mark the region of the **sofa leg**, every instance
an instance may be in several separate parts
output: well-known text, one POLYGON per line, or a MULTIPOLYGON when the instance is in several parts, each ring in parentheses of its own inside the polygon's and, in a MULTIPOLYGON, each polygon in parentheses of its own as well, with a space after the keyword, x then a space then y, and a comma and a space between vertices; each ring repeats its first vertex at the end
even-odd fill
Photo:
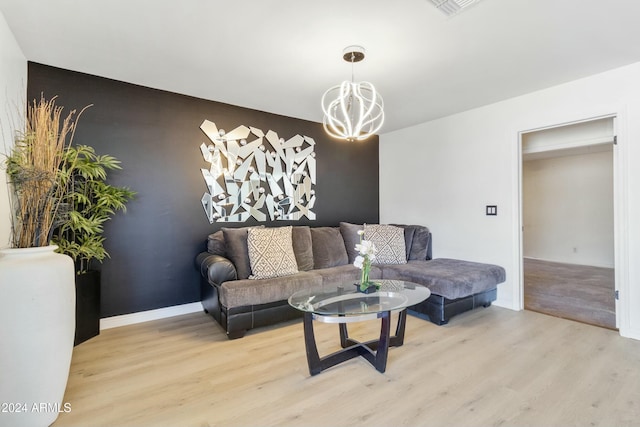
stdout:
POLYGON ((492 302, 490 301, 484 304, 483 305, 484 308, 488 308, 489 307, 492 305, 492 302))
POLYGON ((227 332, 227 336, 229 340, 232 340, 241 338, 245 335, 246 331, 247 330, 239 330, 237 331, 227 332))

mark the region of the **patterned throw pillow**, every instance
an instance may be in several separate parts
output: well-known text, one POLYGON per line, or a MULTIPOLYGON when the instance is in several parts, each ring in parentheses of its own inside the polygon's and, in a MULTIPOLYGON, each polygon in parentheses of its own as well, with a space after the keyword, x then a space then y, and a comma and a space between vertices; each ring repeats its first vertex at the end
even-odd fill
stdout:
POLYGON ((377 249, 377 252, 373 264, 406 264, 406 250, 404 234, 404 230, 399 227, 388 225, 372 225, 364 224, 364 239, 372 241, 377 249))
POLYGON ((252 273, 249 279, 263 279, 284 276, 294 274, 298 272, 297 264, 292 243, 292 226, 286 227, 262 228, 253 228, 248 230, 248 239, 247 237, 249 259, 252 273))

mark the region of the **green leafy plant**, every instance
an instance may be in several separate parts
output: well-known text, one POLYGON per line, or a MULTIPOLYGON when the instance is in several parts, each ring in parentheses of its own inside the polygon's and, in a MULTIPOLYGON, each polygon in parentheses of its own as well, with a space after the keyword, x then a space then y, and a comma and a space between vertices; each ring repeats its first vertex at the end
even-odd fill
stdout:
POLYGON ((121 169, 119 160, 109 155, 98 155, 92 147, 84 145, 69 146, 65 152, 62 169, 59 176, 59 183, 67 188, 59 210, 59 221, 53 235, 52 242, 59 246, 58 252, 69 255, 74 260, 77 274, 88 272, 94 259, 101 262, 109 255, 104 246, 103 225, 118 211, 126 212, 126 203, 133 198, 136 193, 126 187, 116 187, 106 183, 107 171, 121 169))

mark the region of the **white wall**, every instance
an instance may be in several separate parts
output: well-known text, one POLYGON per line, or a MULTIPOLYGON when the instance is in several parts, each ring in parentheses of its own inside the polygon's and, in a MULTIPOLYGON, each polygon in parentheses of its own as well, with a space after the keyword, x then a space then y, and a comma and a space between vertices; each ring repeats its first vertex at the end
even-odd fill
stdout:
POLYGON ((0 248, 9 246, 10 238, 10 214, 8 193, 4 163, 4 155, 9 151, 13 144, 13 130, 22 125, 19 112, 23 112, 26 98, 27 61, 12 34, 1 11, 0 12, 0 88, 2 92, 0 107, 0 161, 2 165, 0 169, 0 248))
POLYGON ((523 162, 523 190, 522 195, 523 209, 523 256, 557 262, 614 268, 613 154, 612 147, 607 151, 545 158, 523 162))
POLYGON ((623 200, 623 209, 616 212, 616 222, 628 239, 628 246, 617 252, 629 254, 616 265, 623 305, 619 332, 640 339, 640 263, 631 261, 640 259, 640 221, 634 220, 640 217, 640 167, 630 167, 640 163, 640 62, 628 66, 508 100, 397 131, 380 135, 380 196, 381 222, 417 223, 428 226, 434 234, 434 257, 454 257, 503 265, 507 273, 507 282, 499 285, 497 305, 520 310, 522 302, 520 291, 519 146, 519 132, 613 114, 618 114, 618 141, 616 157, 624 174, 616 177, 616 187, 623 200), (498 204, 498 216, 484 216, 486 204, 498 204))

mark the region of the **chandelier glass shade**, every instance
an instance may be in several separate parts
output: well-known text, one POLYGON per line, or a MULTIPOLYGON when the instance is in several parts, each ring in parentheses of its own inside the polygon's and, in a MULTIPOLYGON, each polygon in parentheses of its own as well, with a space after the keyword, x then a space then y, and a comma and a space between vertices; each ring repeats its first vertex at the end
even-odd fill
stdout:
MULTIPOLYGON (((384 121, 384 108, 383 99, 370 82, 354 82, 352 74, 352 81, 346 81, 329 89, 324 93, 321 103, 324 114, 323 123, 326 132, 333 137, 349 141, 360 141, 368 138, 380 129, 384 121)), ((357 46, 350 46, 344 50, 344 59, 352 63, 359 61, 364 58, 364 48, 357 46)))

